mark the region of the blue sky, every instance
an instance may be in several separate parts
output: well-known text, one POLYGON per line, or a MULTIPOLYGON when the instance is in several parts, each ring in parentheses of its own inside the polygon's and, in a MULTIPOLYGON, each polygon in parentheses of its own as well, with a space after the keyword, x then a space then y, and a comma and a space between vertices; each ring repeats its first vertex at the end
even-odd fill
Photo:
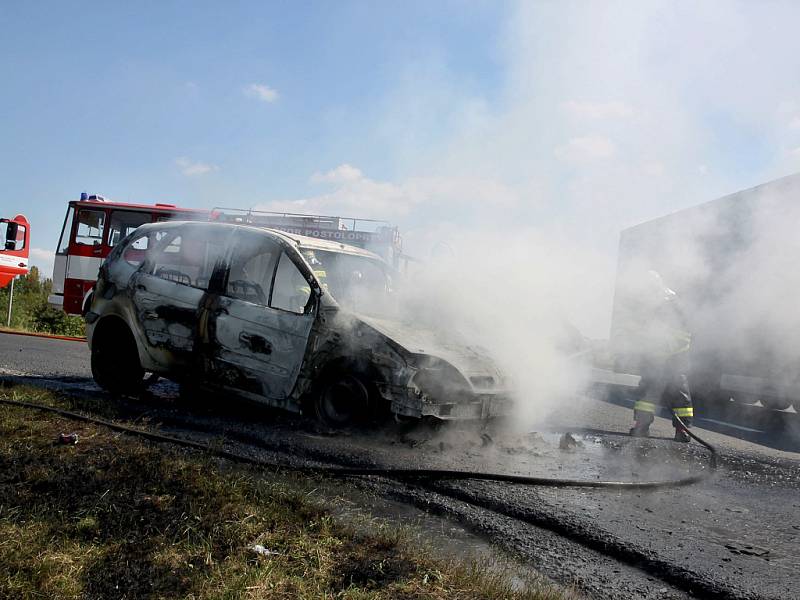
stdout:
POLYGON ((331 212, 386 218, 401 224, 411 249, 423 255, 435 240, 483 228, 502 236, 511 231, 550 238, 580 239, 588 252, 611 264, 620 228, 800 169, 800 46, 795 29, 800 13, 797 3, 679 2, 464 2, 281 2, 3 3, 0 9, 0 171, 4 188, 2 213, 24 212, 32 220, 36 261, 48 268, 67 201, 86 191, 122 201, 173 202, 188 206, 230 205, 331 212))

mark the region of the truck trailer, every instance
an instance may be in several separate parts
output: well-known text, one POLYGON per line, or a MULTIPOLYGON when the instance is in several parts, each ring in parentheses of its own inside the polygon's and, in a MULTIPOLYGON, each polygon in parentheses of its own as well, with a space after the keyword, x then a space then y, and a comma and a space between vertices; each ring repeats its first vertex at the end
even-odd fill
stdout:
MULTIPOLYGON (((797 232, 800 221, 800 174, 795 174, 625 229, 621 233, 611 332, 611 349, 623 347, 628 281, 639 274, 655 271, 677 295, 692 335, 690 383, 697 401, 733 400, 750 404, 758 402, 768 409, 783 410, 793 404, 800 411, 800 312, 795 308, 800 292, 800 237, 797 232)), ((615 371, 636 372, 632 365, 617 363, 615 371)))

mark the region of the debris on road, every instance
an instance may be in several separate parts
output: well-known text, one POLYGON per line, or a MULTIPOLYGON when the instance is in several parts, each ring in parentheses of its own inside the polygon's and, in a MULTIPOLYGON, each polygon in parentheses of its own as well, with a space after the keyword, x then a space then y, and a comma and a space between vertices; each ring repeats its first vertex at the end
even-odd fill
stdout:
POLYGON ((740 507, 726 507, 726 510, 730 512, 737 513, 745 513, 749 512, 749 509, 740 507))
POLYGON ((559 443, 559 448, 563 450, 572 450, 579 447, 583 447, 583 443, 579 440, 574 437, 571 433, 567 432, 561 436, 559 443))
POLYGON ((63 445, 74 445, 78 443, 79 439, 78 434, 73 432, 68 434, 61 432, 58 438, 58 442, 63 445))
POLYGON ((250 546, 250 550, 255 553, 261 556, 267 556, 280 555, 280 553, 271 550, 260 544, 257 544, 250 546))
POLYGON ((766 556, 771 553, 769 549, 753 545, 736 542, 732 542, 725 545, 726 548, 732 553, 738 555, 743 555, 761 557, 766 556))

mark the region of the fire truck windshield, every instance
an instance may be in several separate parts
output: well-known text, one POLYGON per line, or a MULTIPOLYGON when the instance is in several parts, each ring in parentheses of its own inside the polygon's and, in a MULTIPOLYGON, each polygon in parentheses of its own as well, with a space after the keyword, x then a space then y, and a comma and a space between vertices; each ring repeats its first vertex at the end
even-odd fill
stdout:
POLYGON ((3 247, 0 247, 1 251, 19 251, 25 249, 26 229, 25 225, 19 224, 9 220, 2 220, 0 223, 0 243, 3 243, 3 247))
POLYGON ((78 212, 78 221, 75 236, 75 241, 77 244, 93 246, 102 244, 105 226, 105 212, 101 210, 83 209, 78 212))
POLYGON ((152 218, 151 214, 147 213, 136 212, 120 210, 117 210, 112 212, 108 242, 109 246, 114 246, 141 225, 147 223, 151 222, 152 218))

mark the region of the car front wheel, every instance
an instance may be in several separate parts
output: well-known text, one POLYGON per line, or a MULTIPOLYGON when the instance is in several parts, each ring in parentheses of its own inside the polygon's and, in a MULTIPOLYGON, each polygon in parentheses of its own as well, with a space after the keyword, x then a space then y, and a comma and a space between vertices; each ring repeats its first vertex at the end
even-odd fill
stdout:
POLYGON ((93 342, 91 354, 91 369, 94 380, 102 388, 112 393, 134 395, 144 390, 144 370, 140 363, 136 343, 127 327, 118 326, 98 337, 93 342))
POLYGON ((317 418, 328 426, 337 427, 343 427, 365 422, 370 417, 370 395, 367 385, 358 376, 348 373, 334 373, 325 380, 314 400, 314 407, 317 418))

